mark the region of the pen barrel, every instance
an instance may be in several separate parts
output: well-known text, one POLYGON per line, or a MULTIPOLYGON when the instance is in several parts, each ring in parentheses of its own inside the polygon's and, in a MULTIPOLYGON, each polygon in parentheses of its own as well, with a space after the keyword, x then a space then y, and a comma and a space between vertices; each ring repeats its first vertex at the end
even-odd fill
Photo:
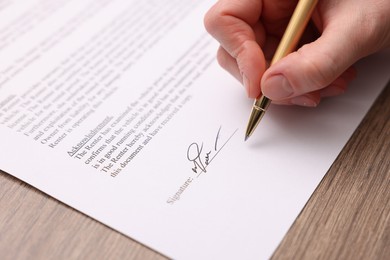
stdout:
MULTIPOLYGON (((318 0, 300 0, 297 5, 290 20, 290 21, 274 55, 270 65, 272 65, 293 51, 294 51, 310 19, 318 0)), ((249 121, 247 127, 245 139, 246 140, 251 136, 253 132, 264 115, 268 107, 271 103, 271 100, 266 97, 262 95, 256 99, 253 105, 249 121)))
POLYGON ((318 1, 319 0, 300 0, 297 5, 291 18, 284 34, 281 40, 271 62, 271 65, 275 63, 290 53, 294 51, 305 29, 307 24, 311 18, 312 13, 318 1))
POLYGON ((263 110, 265 112, 268 108, 271 103, 271 100, 264 96, 262 96, 256 99, 255 100, 254 105, 253 103, 253 107, 259 109, 259 110, 263 110))

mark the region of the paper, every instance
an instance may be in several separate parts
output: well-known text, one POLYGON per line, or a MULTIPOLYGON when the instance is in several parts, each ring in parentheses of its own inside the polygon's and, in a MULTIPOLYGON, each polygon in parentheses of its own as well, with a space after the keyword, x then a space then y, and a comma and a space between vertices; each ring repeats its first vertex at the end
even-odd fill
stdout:
POLYGON ((0 2, 0 168, 80 211, 170 257, 177 259, 262 259, 270 257, 322 178, 369 108, 389 79, 390 64, 389 53, 382 53, 362 61, 358 66, 360 75, 346 95, 323 101, 317 109, 272 106, 250 140, 244 143, 244 133, 252 102, 246 98, 242 87, 227 73, 220 68, 215 60, 217 44, 203 29, 203 15, 214 2, 205 0, 165 0, 153 1, 97 0, 89 1, 12 0, 0 2))

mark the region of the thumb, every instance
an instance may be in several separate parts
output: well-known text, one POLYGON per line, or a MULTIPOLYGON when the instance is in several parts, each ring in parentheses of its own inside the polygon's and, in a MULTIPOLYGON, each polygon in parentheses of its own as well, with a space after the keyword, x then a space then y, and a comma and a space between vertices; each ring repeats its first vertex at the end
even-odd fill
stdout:
POLYGON ((307 94, 324 88, 328 86, 361 57, 357 44, 351 46, 351 38, 344 32, 334 27, 332 31, 329 27, 316 41, 303 46, 295 52, 288 55, 270 67, 265 73, 262 79, 262 93, 273 101, 280 101, 307 94))

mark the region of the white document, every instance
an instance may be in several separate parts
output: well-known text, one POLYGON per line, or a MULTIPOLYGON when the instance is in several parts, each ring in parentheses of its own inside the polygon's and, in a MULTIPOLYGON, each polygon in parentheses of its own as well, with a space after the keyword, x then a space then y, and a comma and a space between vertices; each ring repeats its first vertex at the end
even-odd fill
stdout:
POLYGON ((252 104, 239 84, 217 65, 215 55, 218 44, 203 30, 203 16, 214 1, 202 0, 150 0, 140 1, 118 0, 9 0, 0 2, 0 168, 80 211, 170 257, 177 259, 265 259, 271 255, 377 96, 389 80, 390 53, 382 53, 364 60, 358 65, 359 75, 345 96, 324 100, 317 109, 272 106, 250 140, 244 143, 244 132, 252 104))

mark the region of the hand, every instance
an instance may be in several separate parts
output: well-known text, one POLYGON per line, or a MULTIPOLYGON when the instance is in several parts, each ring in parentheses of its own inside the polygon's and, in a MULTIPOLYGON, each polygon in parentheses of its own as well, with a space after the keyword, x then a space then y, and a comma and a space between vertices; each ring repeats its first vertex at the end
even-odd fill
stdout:
POLYGON ((336 96, 345 92, 348 84, 355 76, 356 72, 352 66, 358 59, 390 46, 390 0, 320 0, 315 9, 310 23, 302 38, 301 47, 296 51, 286 56, 267 70, 267 64, 273 55, 298 1, 280 0, 219 0, 209 11, 205 17, 205 27, 221 44, 217 56, 219 64, 244 84, 249 97, 254 98, 258 97, 261 92, 275 103, 280 104, 292 104, 313 107, 318 105, 322 97, 336 96))

